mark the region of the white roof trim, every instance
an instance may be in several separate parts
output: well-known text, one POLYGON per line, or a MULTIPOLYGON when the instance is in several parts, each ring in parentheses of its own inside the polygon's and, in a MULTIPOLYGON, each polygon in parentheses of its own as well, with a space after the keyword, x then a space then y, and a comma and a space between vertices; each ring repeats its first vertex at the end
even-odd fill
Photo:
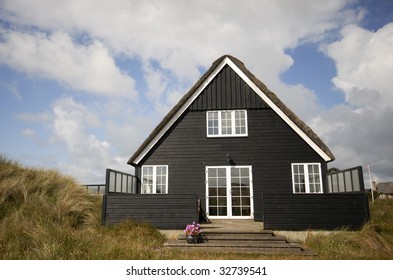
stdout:
POLYGON ((278 107, 240 70, 228 57, 225 57, 220 63, 206 79, 203 83, 166 124, 161 130, 153 139, 139 154, 134 161, 135 164, 139 164, 139 163, 176 121, 215 77, 221 70, 225 65, 229 65, 262 99, 302 138, 308 145, 312 148, 326 161, 332 161, 331 157, 328 155, 311 139, 278 107))
POLYGON ((135 159, 133 163, 138 164, 144 157, 154 146, 175 122, 184 112, 192 103, 199 95, 210 83, 226 64, 231 60, 227 57, 221 61, 221 62, 211 74, 207 77, 203 83, 194 93, 183 105, 170 120, 166 124, 161 130, 154 138, 142 151, 135 159))
POLYGON ((230 60, 229 60, 228 64, 247 84, 267 103, 290 127, 312 148, 326 161, 330 161, 333 159, 328 155, 311 139, 305 134, 303 130, 302 130, 276 105, 266 96, 266 94, 261 91, 240 69, 230 60))

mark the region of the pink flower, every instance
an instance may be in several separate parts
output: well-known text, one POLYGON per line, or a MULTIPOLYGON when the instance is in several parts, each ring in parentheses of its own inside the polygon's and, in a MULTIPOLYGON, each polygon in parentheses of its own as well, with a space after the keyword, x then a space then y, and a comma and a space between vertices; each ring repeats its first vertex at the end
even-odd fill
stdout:
POLYGON ((201 232, 200 228, 200 224, 199 224, 195 222, 191 223, 193 224, 188 224, 185 229, 184 231, 187 236, 189 235, 192 236, 196 236, 200 234, 201 232))

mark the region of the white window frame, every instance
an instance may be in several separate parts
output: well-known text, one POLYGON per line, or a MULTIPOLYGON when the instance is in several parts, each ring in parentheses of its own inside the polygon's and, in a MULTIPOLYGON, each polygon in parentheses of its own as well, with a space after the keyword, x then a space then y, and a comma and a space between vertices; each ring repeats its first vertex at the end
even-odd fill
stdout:
POLYGON ((207 111, 206 114, 206 127, 207 137, 211 138, 218 137, 247 137, 248 135, 248 121, 247 110, 217 110, 207 111), (236 134, 236 120, 235 118, 236 112, 244 112, 245 118, 245 133, 242 133, 236 134), (214 112, 218 113, 218 134, 209 134, 209 113, 214 113, 214 112), (225 112, 230 112, 231 114, 231 127, 232 133, 230 134, 223 134, 222 121, 222 114, 225 112))
POLYGON ((164 193, 158 193, 159 194, 168 194, 168 178, 169 176, 168 165, 143 165, 141 168, 141 194, 157 194, 157 170, 158 167, 164 167, 166 168, 166 172, 165 177, 166 177, 165 184, 166 192, 164 193), (144 170, 146 168, 152 168, 153 170, 153 172, 152 177, 153 175, 152 192, 150 193, 146 193, 144 188, 144 184, 143 182, 145 173, 144 170))
POLYGON ((293 193, 296 194, 322 194, 323 192, 322 178, 321 165, 320 163, 292 163, 291 166, 292 179, 293 193), (309 173, 308 169, 309 165, 316 165, 318 166, 319 178, 320 192, 310 192, 310 187, 309 173), (304 176, 305 192, 296 192, 295 183, 295 179, 294 166, 303 166, 304 170, 304 176))

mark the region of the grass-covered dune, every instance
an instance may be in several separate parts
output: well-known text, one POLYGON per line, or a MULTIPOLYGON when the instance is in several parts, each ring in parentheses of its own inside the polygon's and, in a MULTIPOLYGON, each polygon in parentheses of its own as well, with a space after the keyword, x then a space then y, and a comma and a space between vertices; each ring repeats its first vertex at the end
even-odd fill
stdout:
POLYGON ((89 195, 85 189, 80 186, 76 180, 69 176, 65 176, 54 170, 49 170, 26 168, 15 162, 0 155, 0 259, 142 259, 155 258, 150 248, 160 246, 164 240, 163 236, 155 229, 146 225, 137 225, 129 223, 113 227, 102 227, 100 223, 101 205, 100 198, 89 195))

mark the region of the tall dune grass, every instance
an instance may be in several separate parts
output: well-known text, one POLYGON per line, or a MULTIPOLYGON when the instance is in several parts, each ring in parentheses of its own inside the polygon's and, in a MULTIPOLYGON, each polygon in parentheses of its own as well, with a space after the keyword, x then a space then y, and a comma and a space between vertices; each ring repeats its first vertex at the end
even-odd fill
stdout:
POLYGON ((322 259, 393 259, 393 200, 387 200, 377 199, 374 203, 370 203, 371 220, 358 231, 344 230, 335 231, 328 235, 324 235, 314 234, 309 236, 306 241, 306 245, 317 252, 322 259))
POLYGON ((92 196, 71 177, 62 175, 57 170, 50 170, 26 168, 15 162, 0 155, 0 259, 154 259, 160 255, 155 253, 154 248, 160 247, 165 240, 158 230, 148 225, 138 224, 127 222, 120 225, 103 227, 100 223, 101 203, 100 197, 92 196))

